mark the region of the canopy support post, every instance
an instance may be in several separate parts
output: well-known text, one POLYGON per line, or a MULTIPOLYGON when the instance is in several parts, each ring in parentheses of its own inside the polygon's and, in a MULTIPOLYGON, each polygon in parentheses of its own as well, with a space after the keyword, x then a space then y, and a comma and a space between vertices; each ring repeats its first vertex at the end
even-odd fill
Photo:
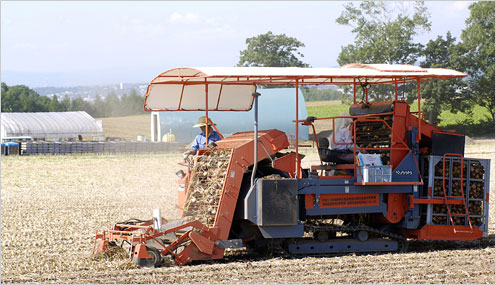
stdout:
POLYGON ((208 108, 208 87, 207 78, 205 78, 205 91, 206 97, 205 95, 206 100, 205 104, 206 122, 205 132, 206 140, 206 145, 204 146, 208 146, 209 142, 209 125, 208 108))
POLYGON ((254 161, 251 178, 251 184, 250 188, 254 188, 254 182, 257 169, 258 159, 258 98, 261 94, 257 92, 255 92, 251 94, 254 98, 254 161))
POLYGON ((299 114, 299 95, 298 91, 299 87, 299 81, 300 80, 296 79, 296 127, 296 139, 295 143, 296 161, 296 179, 299 179, 300 177, 300 164, 298 148, 299 142, 299 130, 298 126, 299 114))
POLYGON ((421 102, 420 85, 420 79, 417 79, 417 83, 418 99, 418 110, 417 114, 418 118, 418 127, 417 142, 420 142, 421 138, 421 118, 420 120, 421 112, 421 102))
POLYGON ((353 78, 353 104, 356 104, 356 78, 353 78))
POLYGON ((398 87, 397 78, 394 79, 395 85, 395 101, 399 100, 398 99, 398 87))

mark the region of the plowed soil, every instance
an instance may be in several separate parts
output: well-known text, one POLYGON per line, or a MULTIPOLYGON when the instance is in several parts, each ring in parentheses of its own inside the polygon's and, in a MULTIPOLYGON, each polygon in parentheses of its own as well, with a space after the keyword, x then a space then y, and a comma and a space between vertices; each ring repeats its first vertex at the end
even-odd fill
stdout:
MULTIPOLYGON (((182 267, 138 268, 123 254, 112 257, 91 256, 95 231, 130 218, 150 219, 154 208, 160 208, 163 217, 169 220, 176 219, 177 186, 175 172, 181 168, 176 163, 181 160, 181 153, 173 154, 40 156, 24 157, 2 157, 1 170, 1 249, 2 283, 285 283, 412 283, 416 284, 435 283, 495 283, 494 242, 494 175, 491 178, 490 236, 469 242, 429 241, 410 241, 409 252, 399 254, 356 255, 290 258, 268 256, 262 257, 233 252, 224 260, 190 265, 182 267)), ((492 158, 491 169, 494 173, 494 140, 480 142, 472 141, 467 147, 467 157, 492 158)), ((317 160, 316 154, 308 152, 304 162, 308 166, 317 160)))

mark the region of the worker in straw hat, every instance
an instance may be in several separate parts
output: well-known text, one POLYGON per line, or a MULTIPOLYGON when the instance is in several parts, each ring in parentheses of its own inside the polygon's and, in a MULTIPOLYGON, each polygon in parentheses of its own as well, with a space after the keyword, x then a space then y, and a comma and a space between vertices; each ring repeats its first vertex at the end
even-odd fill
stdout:
POLYGON ((196 154, 198 150, 206 147, 206 143, 207 141, 206 136, 207 128, 208 126, 208 135, 209 133, 208 140, 209 144, 218 141, 222 139, 220 135, 214 130, 213 131, 212 125, 214 125, 209 118, 207 125, 207 120, 206 116, 201 116, 198 120, 197 124, 193 125, 193 128, 200 127, 201 133, 196 136, 191 146, 189 151, 185 152, 188 154, 196 154))

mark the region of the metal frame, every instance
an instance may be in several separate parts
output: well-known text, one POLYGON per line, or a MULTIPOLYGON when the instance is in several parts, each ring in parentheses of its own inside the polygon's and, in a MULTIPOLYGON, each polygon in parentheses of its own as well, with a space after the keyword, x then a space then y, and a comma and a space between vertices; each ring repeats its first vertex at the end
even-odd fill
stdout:
MULTIPOLYGON (((298 85, 353 85, 353 102, 356 103, 356 91, 357 81, 365 80, 370 84, 395 84, 395 98, 397 98, 397 88, 398 80, 402 79, 404 83, 416 82, 418 93, 418 109, 420 112, 420 103, 421 99, 420 90, 420 81, 426 81, 460 77, 467 75, 459 72, 450 74, 430 74, 428 69, 423 69, 405 64, 403 69, 396 66, 361 64, 349 64, 336 69, 324 69, 328 71, 339 71, 332 75, 317 75, 311 72, 312 68, 294 68, 290 70, 282 68, 276 70, 280 71, 274 74, 275 68, 266 68, 267 73, 257 73, 255 71, 266 70, 258 67, 252 68, 246 67, 232 68, 227 70, 240 70, 240 72, 220 75, 216 74, 210 75, 202 71, 209 68, 175 68, 164 72, 155 77, 148 86, 145 98, 144 107, 145 111, 149 111, 146 104, 150 91, 152 85, 172 84, 173 85, 182 85, 181 96, 181 101, 185 85, 194 85, 205 84, 205 113, 208 120, 208 111, 229 111, 227 110, 218 110, 218 104, 222 95, 222 86, 227 85, 254 85, 256 90, 256 84, 267 85, 275 84, 278 85, 296 85, 296 118, 295 122, 296 142, 296 153, 298 153, 299 141, 298 125, 300 122, 298 116, 298 85), (220 84, 220 90, 216 108, 212 110, 208 108, 208 84, 220 84), (358 68, 363 71, 365 67, 371 73, 367 74, 348 74, 352 68, 358 68), (341 82, 333 79, 346 79, 351 80, 348 82, 341 82), (194 71, 189 75, 181 72, 187 70, 194 71), (295 70, 302 71, 298 74, 292 74, 295 70), (179 73, 172 75, 167 74, 176 71, 179 73), (385 80, 381 82, 374 82, 374 80, 385 80), (165 81, 160 81, 164 79, 168 79, 165 81)), ((301 178, 299 159, 295 159, 296 172, 296 177, 301 178)), ((421 121, 419 113, 418 118, 418 128, 417 143, 421 138, 421 121)), ((180 109, 181 103, 175 111, 184 111, 180 109)), ((174 111, 172 110, 152 110, 155 111, 174 111)), ((253 105, 254 97, 251 102, 250 110, 253 105)), ((208 132, 207 135, 207 145, 208 143, 208 132)), ((368 95, 365 100, 368 101, 368 95)), ((193 110, 198 111, 203 109, 193 110)))
MULTIPOLYGON (((427 169, 427 173, 422 172, 427 187, 427 191, 424 196, 418 199, 410 199, 410 208, 415 204, 422 204, 426 205, 426 224, 436 226, 441 224, 434 224, 432 221, 433 216, 441 216, 446 217, 447 221, 445 225, 449 227, 453 233, 452 225, 449 221, 449 213, 443 214, 433 212, 433 205, 438 204, 465 205, 472 201, 478 201, 482 202, 483 212, 479 215, 469 215, 469 217, 480 217, 482 221, 481 225, 477 227, 482 231, 484 236, 488 235, 489 212, 489 202, 490 180, 490 160, 486 159, 468 158, 464 157, 462 162, 466 162, 468 170, 464 170, 468 177, 463 178, 458 178, 452 177, 453 162, 460 162, 462 159, 455 157, 445 157, 446 165, 449 172, 449 176, 445 178, 442 176, 435 176, 435 166, 439 163, 443 163, 443 156, 438 156, 430 155, 421 157, 421 167, 422 171, 427 169), (473 198, 469 195, 465 195, 464 200, 456 199, 451 199, 452 193, 452 187, 453 181, 465 181, 466 185, 464 191, 467 194, 470 189, 470 182, 484 182, 484 189, 482 198, 473 198), (434 181, 439 179, 448 180, 446 192, 446 198, 442 196, 434 196, 434 181), (470 171, 470 165, 479 163, 483 166, 485 173, 483 179, 479 179, 471 178, 470 171)), ((470 227, 466 219, 465 226, 470 227)))

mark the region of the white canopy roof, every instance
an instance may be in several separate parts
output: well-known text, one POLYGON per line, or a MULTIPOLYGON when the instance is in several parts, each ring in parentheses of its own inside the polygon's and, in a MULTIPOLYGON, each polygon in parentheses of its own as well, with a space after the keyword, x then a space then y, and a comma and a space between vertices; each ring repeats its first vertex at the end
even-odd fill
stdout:
POLYGON ((70 138, 77 138, 79 134, 83 137, 103 137, 103 129, 100 121, 97 121, 87 113, 83 111, 76 112, 48 112, 26 113, 11 113, 1 112, 1 130, 2 138, 9 137, 29 136, 35 139, 40 139, 47 138, 51 139, 70 138))
POLYGON ((411 65, 363 64, 351 64, 336 68, 309 68, 287 67, 216 67, 176 68, 163 72, 151 81, 148 87, 145 99, 145 111, 193 111, 204 110, 208 99, 208 110, 222 111, 227 110, 246 111, 251 109, 253 101, 252 93, 256 91, 256 84, 271 85, 293 85, 297 83, 301 85, 319 85, 323 84, 332 85, 357 85, 366 81, 370 84, 390 84, 417 81, 423 81, 462 77, 467 75, 454 70, 435 68, 423 68, 411 65))

